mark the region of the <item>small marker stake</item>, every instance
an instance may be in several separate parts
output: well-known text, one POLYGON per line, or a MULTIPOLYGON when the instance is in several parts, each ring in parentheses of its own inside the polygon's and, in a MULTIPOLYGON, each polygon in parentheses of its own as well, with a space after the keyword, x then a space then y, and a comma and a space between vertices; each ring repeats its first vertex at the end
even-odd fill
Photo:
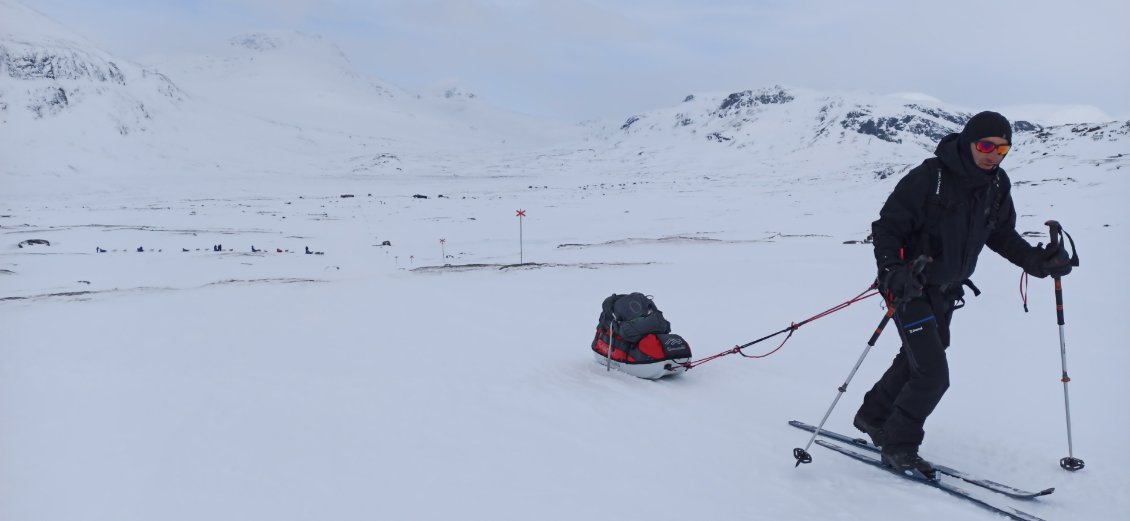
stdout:
POLYGON ((515 215, 519 218, 520 238, 520 264, 524 263, 523 232, 522 227, 523 218, 526 216, 526 211, 523 209, 518 209, 515 215))

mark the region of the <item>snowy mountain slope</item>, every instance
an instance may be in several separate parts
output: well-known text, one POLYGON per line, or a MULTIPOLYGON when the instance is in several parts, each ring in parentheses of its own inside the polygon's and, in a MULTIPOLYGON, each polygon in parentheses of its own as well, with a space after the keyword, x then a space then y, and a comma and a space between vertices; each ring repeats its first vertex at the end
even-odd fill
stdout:
POLYGON ((301 127, 308 126, 323 130, 357 132, 364 127, 363 122, 367 119, 375 134, 383 135, 382 120, 373 116, 383 111, 388 125, 402 125, 413 116, 404 105, 412 96, 394 87, 363 78, 356 72, 340 49, 318 36, 299 33, 253 33, 235 37, 213 54, 180 55, 160 61, 155 65, 181 79, 195 95, 228 111, 240 112, 264 119, 301 127))
POLYGON ((170 179, 169 169, 191 172, 177 176, 181 182, 222 169, 217 166, 237 158, 263 139, 293 149, 296 143, 271 125, 238 118, 217 119, 219 114, 209 106, 196 102, 165 75, 109 54, 25 5, 7 0, 0 4, 0 15, 5 21, 0 38, 0 100, 4 107, 0 135, 7 147, 0 171, 7 191, 14 195, 23 193, 56 194, 65 191, 106 192, 138 187, 148 178, 170 179), (243 137, 237 145, 231 142, 235 134, 243 137))
MULTIPOLYGON (((226 178, 235 191, 257 191, 265 179, 301 178, 313 174, 342 179, 441 175, 525 175, 522 157, 541 157, 531 168, 557 168, 549 158, 585 161, 594 174, 610 168, 634 170, 643 177, 692 169, 705 176, 726 176, 735 171, 790 180, 844 177, 860 180, 893 177, 918 163, 942 134, 958 129, 970 111, 950 107, 926 97, 831 94, 777 86, 722 95, 689 96, 685 103, 581 131, 492 108, 479 97, 451 86, 434 95, 416 95, 358 74, 336 45, 317 36, 294 33, 255 33, 234 38, 209 53, 171 57, 156 65, 169 76, 108 56, 44 17, 9 0, 2 6, 22 29, 3 40, 7 75, 0 75, 0 90, 8 123, 0 126, 7 140, 18 145, 0 168, 13 194, 70 191, 148 190, 150 178, 192 187, 201 176, 226 178), (478 168, 453 167, 451 161, 475 149, 478 168), (52 146, 73 149, 71 154, 41 153, 52 146)), ((1051 160, 1072 164, 1102 164, 1116 170, 1126 163, 1126 123, 1100 123, 1076 130, 1018 121, 1013 165, 1051 160)))
POLYGON ((162 60, 155 66, 179 79, 189 91, 228 110, 241 112, 307 129, 311 128, 332 133, 381 138, 406 143, 427 143, 436 148, 498 146, 507 142, 527 144, 558 140, 573 133, 569 128, 490 107, 474 95, 448 90, 441 95, 426 97, 409 93, 393 85, 364 77, 356 71, 339 47, 318 36, 299 33, 274 32, 245 34, 231 39, 226 47, 209 54, 185 55, 162 60))
MULTIPOLYGON (((825 93, 778 86, 719 95, 690 95, 680 105, 629 117, 621 123, 605 123, 594 128, 599 140, 615 143, 615 147, 654 153, 704 142, 737 151, 780 170, 807 170, 814 154, 826 163, 818 167, 850 171, 867 170, 881 178, 900 173, 921 161, 923 153, 930 154, 942 136, 959 131, 973 111, 955 108, 927 98, 909 100, 906 96, 885 96, 825 93)), ((1014 120, 1014 156, 1026 164, 1041 161, 1062 147, 1072 148, 1071 158, 1079 162, 1102 162, 1113 168, 1129 165, 1121 152, 1130 152, 1130 122, 1111 122, 1050 126, 1022 120, 1014 120)))
POLYGON ((619 129, 623 134, 644 139, 657 132, 674 130, 678 135, 703 139, 738 148, 752 148, 759 151, 777 150, 783 154, 818 144, 829 144, 855 146, 868 143, 909 144, 932 149, 932 144, 961 125, 972 114, 957 111, 924 101, 909 103, 902 98, 867 95, 837 95, 778 86, 719 95, 692 95, 679 106, 630 117, 619 129))
POLYGON ((112 56, 24 5, 6 0, 0 7, 3 20, 19 22, 0 36, 0 137, 13 146, 0 167, 9 193, 49 194, 64 191, 150 190, 153 180, 195 187, 200 176, 228 178, 237 190, 261 187, 263 176, 305 176, 314 171, 331 176, 379 175, 425 171, 428 158, 467 148, 505 150, 514 146, 556 142, 576 134, 573 129, 493 108, 477 98, 462 96, 421 97, 359 75, 335 46, 319 37, 293 33, 245 35, 232 40, 217 53, 185 57, 159 65, 183 76, 169 76, 112 56), (51 153, 66 147, 68 154, 51 153))
POLYGON ((21 4, 4 1, 0 6, 5 22, 0 33, 0 124, 5 140, 19 147, 24 146, 33 127, 50 127, 50 135, 60 143, 79 141, 86 132, 124 134, 149 130, 154 118, 175 110, 184 97, 176 85, 163 75, 109 55, 55 24, 42 15, 21 4))

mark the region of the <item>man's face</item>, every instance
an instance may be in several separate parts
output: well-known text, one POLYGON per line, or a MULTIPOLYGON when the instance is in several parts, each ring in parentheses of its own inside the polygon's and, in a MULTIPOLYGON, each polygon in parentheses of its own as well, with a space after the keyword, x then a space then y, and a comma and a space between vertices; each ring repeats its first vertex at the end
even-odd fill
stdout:
MULTIPOLYGON (((994 149, 988 152, 982 152, 978 150, 978 142, 970 143, 973 160, 978 167, 984 170, 990 170, 998 166, 1005 156, 999 149, 994 149)), ((987 137, 978 141, 990 142, 995 145, 1009 145, 1008 141, 1000 137, 987 137)))

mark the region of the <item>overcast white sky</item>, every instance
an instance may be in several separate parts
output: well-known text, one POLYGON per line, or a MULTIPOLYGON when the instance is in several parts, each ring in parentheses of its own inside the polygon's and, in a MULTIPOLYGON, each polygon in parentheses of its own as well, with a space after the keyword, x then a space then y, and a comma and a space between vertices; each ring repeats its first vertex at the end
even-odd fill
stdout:
POLYGON ((753 89, 774 84, 834 91, 922 92, 975 111, 1030 104, 1093 105, 1116 119, 1130 119, 1130 0, 1026 0, 909 2, 892 0, 817 1, 749 0, 219 0, 185 1, 123 0, 24 0, 28 4, 120 56, 141 61, 152 53, 201 50, 237 34, 260 30, 298 30, 318 34, 338 44, 362 73, 420 92, 440 83, 455 82, 499 107, 572 121, 601 116, 618 117, 679 103, 686 94, 753 89))

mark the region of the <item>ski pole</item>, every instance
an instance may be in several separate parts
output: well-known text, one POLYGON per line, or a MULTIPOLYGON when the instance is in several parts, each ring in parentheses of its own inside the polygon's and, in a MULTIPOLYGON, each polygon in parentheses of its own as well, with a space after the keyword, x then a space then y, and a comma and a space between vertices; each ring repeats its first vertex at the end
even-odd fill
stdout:
POLYGON ((812 458, 808 451, 814 441, 821 431, 823 426, 840 399, 846 391, 850 382, 873 346, 893 315, 896 308, 892 305, 888 305, 888 309, 880 323, 872 335, 865 348, 844 382, 838 389, 837 394, 804 448, 794 448, 793 454, 798 463, 793 467, 797 467, 802 463, 810 463, 812 458))
MULTIPOLYGON (((844 383, 838 388, 838 392, 822 419, 814 430, 808 442, 804 448, 794 448, 793 455, 797 462, 794 469, 803 463, 811 463, 812 458, 808 450, 822 430, 824 424, 843 395, 854 376, 869 352, 894 314, 896 308, 900 306, 905 299, 899 298, 892 302, 888 302, 887 311, 878 326, 873 333, 861 355, 848 375, 844 383)), ((932 260, 927 256, 923 255, 914 260, 911 267, 912 273, 916 276, 921 273, 927 263, 932 260)))
MULTIPOLYGON (((1077 471, 1084 468, 1085 464, 1083 460, 1073 457, 1073 446, 1068 385, 1070 381, 1067 370, 1064 328, 1064 311, 1061 276, 1053 276, 1055 292, 1057 317, 1060 345, 1062 374, 1061 378, 1064 388, 1065 412, 1069 455, 1060 460, 1060 466, 1064 469, 1070 471, 1077 471)), ((1062 226, 1056 220, 1050 220, 1045 223, 1049 228, 1049 248, 1054 251, 1058 247, 1065 247, 1060 236, 1063 234, 1062 226)), ((1072 252, 1071 265, 1078 266, 1078 257, 1075 251, 1072 240, 1072 252)))

